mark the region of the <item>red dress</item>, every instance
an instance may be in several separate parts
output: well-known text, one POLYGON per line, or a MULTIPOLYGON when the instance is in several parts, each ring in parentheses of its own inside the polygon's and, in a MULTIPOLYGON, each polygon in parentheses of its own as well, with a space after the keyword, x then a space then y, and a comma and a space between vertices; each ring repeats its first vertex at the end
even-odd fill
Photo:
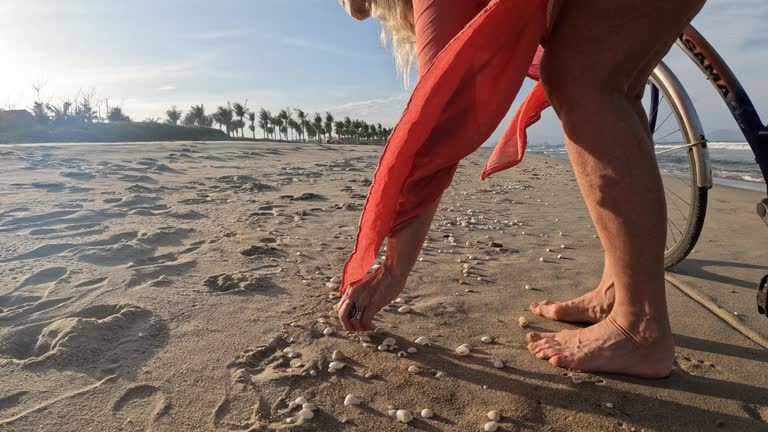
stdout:
MULTIPOLYGON (((539 45, 547 29, 547 0, 493 0, 450 41, 422 75, 401 118, 395 127, 383 151, 361 215, 355 246, 343 269, 342 291, 364 277, 371 267, 384 240, 438 199, 451 182, 459 161, 479 148, 491 135, 508 111, 517 95, 525 76, 539 80, 539 64, 543 51, 539 45)), ((521 161, 527 144, 526 128, 540 119, 541 112, 549 105, 541 83, 537 82, 519 109, 497 145, 481 174, 483 179, 494 173, 514 166, 521 161)))

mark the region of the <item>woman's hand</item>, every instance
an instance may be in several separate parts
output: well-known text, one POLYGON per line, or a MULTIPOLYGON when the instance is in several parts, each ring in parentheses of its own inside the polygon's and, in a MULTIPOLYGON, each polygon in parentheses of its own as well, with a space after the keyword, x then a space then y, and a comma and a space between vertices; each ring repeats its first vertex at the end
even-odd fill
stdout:
POLYGON ((335 307, 338 317, 347 331, 358 332, 369 331, 374 329, 373 319, 377 312, 397 298, 405 285, 405 278, 397 276, 383 265, 373 272, 366 275, 363 279, 347 288, 341 300, 335 307))
POLYGON ((339 0, 340 3, 347 11, 352 17, 358 20, 364 20, 370 17, 370 0, 339 0))

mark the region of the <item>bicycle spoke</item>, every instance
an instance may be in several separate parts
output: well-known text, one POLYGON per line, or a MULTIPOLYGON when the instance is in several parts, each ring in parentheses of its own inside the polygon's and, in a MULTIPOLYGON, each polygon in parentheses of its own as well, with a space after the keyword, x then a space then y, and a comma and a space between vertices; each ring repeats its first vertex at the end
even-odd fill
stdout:
MULTIPOLYGON (((668 119, 672 116, 673 112, 671 110, 670 112, 665 118, 662 122, 657 128, 656 131, 662 130, 661 129, 668 119)), ((680 130, 678 127, 678 131, 680 130)))
POLYGON ((659 141, 663 140, 663 139, 668 137, 675 133, 680 132, 680 128, 679 128, 674 131, 660 138, 659 137, 659 141))

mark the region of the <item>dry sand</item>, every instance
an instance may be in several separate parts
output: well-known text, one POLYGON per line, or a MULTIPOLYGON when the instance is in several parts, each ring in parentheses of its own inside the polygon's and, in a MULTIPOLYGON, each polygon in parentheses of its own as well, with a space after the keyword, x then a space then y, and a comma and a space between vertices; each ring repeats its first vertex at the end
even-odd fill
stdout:
MULTIPOLYGON (((235 143, 152 143, 107 145, 5 146, 0 152, 0 431, 176 431, 209 430, 386 431, 416 429, 428 431, 481 431, 489 410, 501 410, 501 430, 598 431, 630 430, 667 431, 768 431, 768 354, 673 287, 668 292, 678 346, 678 367, 669 379, 648 381, 608 375, 574 374, 529 356, 518 317, 527 317, 533 330, 556 330, 573 326, 542 320, 525 310, 529 302, 546 298, 563 300, 592 289, 599 279, 602 263, 600 247, 567 162, 532 155, 519 167, 481 183, 478 174, 487 153, 479 152, 464 162, 437 215, 429 241, 402 297, 413 311, 401 314, 393 308, 380 314, 381 334, 370 335, 375 345, 392 336, 399 347, 390 353, 367 348, 327 317, 333 302, 331 286, 351 248, 359 215, 381 147, 235 143), (299 411, 284 412, 287 402, 302 395, 319 407, 313 419, 287 424, 299 411), (409 426, 397 423, 387 415, 388 406, 410 410, 417 418, 409 426), (334 349, 346 353, 346 367, 332 375, 327 369, 334 349), (475 263, 470 277, 463 277, 458 259, 471 254, 475 263), (302 365, 292 369, 284 348, 294 347, 302 365), (364 402, 358 407, 343 407, 344 397, 352 393, 364 402), (472 355, 461 357, 453 351, 462 343, 473 344, 472 355), (432 340, 430 348, 412 343, 420 335, 432 340), (432 408, 435 418, 419 419, 421 408, 432 408), (485 334, 496 339, 491 345, 479 342, 485 334), (322 334, 327 325, 337 329, 330 337, 322 334), (496 359, 505 361, 503 370, 491 366, 496 359), (418 365, 422 372, 408 373, 410 365, 418 365), (448 234, 455 236, 455 247, 445 241, 448 234), (410 346, 419 352, 399 357, 410 346)), ((733 309, 739 307, 744 324, 764 330, 768 321, 754 313, 754 282, 765 271, 764 232, 739 231, 730 237, 727 225, 758 218, 748 214, 757 195, 718 187, 710 218, 727 222, 708 226, 691 264, 689 282, 709 288, 707 295, 733 309), (704 263, 727 263, 698 275, 704 263), (733 251, 750 248, 750 252, 734 257, 733 251), (731 292, 733 279, 744 282, 731 292), (728 277, 731 267, 742 273, 728 277)))

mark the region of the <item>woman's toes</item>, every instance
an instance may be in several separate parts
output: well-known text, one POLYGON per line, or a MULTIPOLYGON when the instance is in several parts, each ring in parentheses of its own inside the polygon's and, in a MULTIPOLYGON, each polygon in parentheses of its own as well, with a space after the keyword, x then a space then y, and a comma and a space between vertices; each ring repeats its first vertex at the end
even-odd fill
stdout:
POLYGON ((548 348, 542 349, 538 351, 535 355, 537 358, 546 360, 551 358, 557 355, 559 353, 558 352, 555 348, 549 347, 548 348))
POLYGON ((571 368, 571 363, 568 357, 564 355, 560 354, 556 354, 548 358, 549 363, 557 367, 564 368, 571 368))
POLYGON ((555 303, 548 300, 543 300, 545 301, 532 303, 530 305, 530 310, 535 314, 540 316, 544 316, 544 312, 542 309, 546 308, 546 307, 551 305, 555 303))
POLYGON ((542 339, 543 338, 542 334, 535 332, 531 332, 526 335, 526 336, 529 343, 533 343, 542 339))

